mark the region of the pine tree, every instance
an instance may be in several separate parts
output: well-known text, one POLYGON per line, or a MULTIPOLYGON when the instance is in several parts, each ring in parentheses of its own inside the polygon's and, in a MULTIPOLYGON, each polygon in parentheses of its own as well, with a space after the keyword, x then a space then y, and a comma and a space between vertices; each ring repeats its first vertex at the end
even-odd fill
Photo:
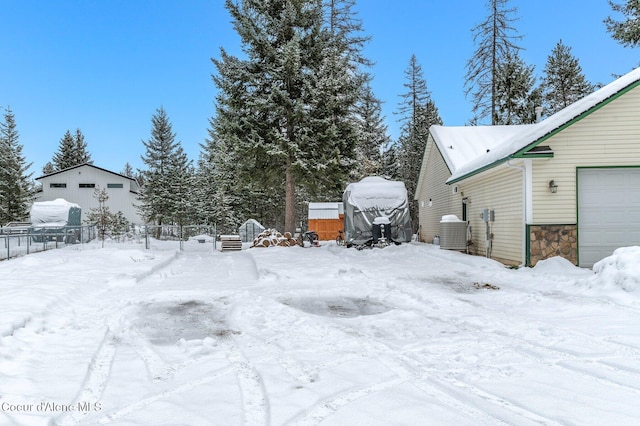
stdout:
POLYGON ((159 225, 175 223, 183 224, 187 214, 187 207, 189 196, 189 181, 192 173, 191 166, 179 142, 175 141, 175 134, 172 130, 172 126, 165 111, 161 106, 152 117, 151 138, 142 142, 146 149, 145 156, 140 157, 147 168, 141 172, 144 182, 140 196, 141 202, 140 211, 146 222, 151 222, 159 225))
POLYGON ((188 158, 179 142, 170 158, 168 173, 171 178, 170 187, 170 207, 169 216, 174 224, 181 226, 191 223, 195 215, 192 202, 194 190, 194 169, 192 163, 188 158))
POLYGON ((28 207, 32 201, 34 193, 32 184, 30 180, 31 174, 27 172, 32 163, 27 163, 22 151, 23 147, 19 142, 19 134, 12 109, 8 108, 4 111, 3 120, 0 124, 0 226, 12 221, 24 221, 28 216, 28 207))
POLYGON ((496 124, 495 119, 497 115, 497 76, 499 64, 504 60, 507 53, 520 50, 515 41, 521 39, 512 24, 516 19, 511 16, 517 12, 517 8, 507 8, 508 0, 487 0, 487 8, 491 11, 486 19, 472 30, 474 43, 477 47, 472 58, 468 59, 465 87, 465 96, 472 96, 473 105, 474 121, 487 117, 491 118, 491 124, 496 124))
POLYGON ((408 91, 401 95, 403 101, 400 103, 398 112, 401 116, 401 134, 398 140, 398 149, 399 174, 407 189, 410 205, 411 216, 414 220, 414 224, 417 224, 417 207, 413 201, 421 167, 430 125, 443 124, 437 109, 432 100, 424 78, 422 68, 413 54, 405 73, 406 80, 403 85, 408 91))
POLYGON ((126 162, 120 174, 127 177, 134 178, 135 173, 133 168, 130 164, 129 162, 126 162))
MULTIPOLYGON (((194 201, 196 213, 196 222, 208 225, 215 225, 220 232, 231 233, 239 226, 238 215, 234 215, 233 203, 235 199, 235 181, 232 170, 229 166, 232 162, 230 158, 232 151, 220 146, 224 143, 209 129, 210 136, 201 147, 195 179, 195 186, 194 201)), ((237 207, 239 214, 242 204, 238 203, 237 207)), ((241 212, 242 215, 247 214, 251 216, 251 212, 241 212)), ((264 218, 255 218, 261 220, 264 218)))
POLYGON ((306 176, 301 177, 300 182, 304 193, 316 200, 331 200, 340 199, 352 170, 358 166, 355 150, 360 138, 354 108, 369 77, 360 68, 372 65, 361 52, 370 37, 364 36, 361 23, 353 10, 355 0, 325 0, 324 5, 323 48, 318 52, 323 56, 320 65, 317 69, 308 101, 310 105, 309 113, 311 130, 315 137, 310 140, 308 152, 314 153, 306 159, 306 176))
POLYGON ((623 21, 617 21, 609 16, 604 21, 608 32, 611 33, 612 37, 626 47, 636 47, 640 46, 640 0, 626 0, 626 3, 619 4, 609 0, 609 4, 614 12, 622 13, 627 19, 623 21))
POLYGON ((70 131, 68 129, 59 143, 58 151, 53 156, 52 161, 55 171, 59 171, 71 167, 78 165, 76 161, 76 143, 70 131))
POLYGON ((46 164, 43 169, 43 174, 48 174, 86 163, 92 163, 90 155, 87 150, 87 144, 83 135, 80 129, 77 129, 73 136, 69 130, 67 130, 59 143, 58 151, 53 156, 52 161, 46 164))
POLYGON ((43 166, 42 173, 44 175, 46 175, 54 173, 57 171, 56 168, 52 162, 48 162, 43 166))
POLYGON ((544 100, 545 114, 550 115, 563 109, 577 100, 581 99, 595 90, 595 86, 587 81, 583 74, 578 59, 571 54, 571 48, 563 44, 561 39, 547 59, 542 81, 542 85, 544 100))
POLYGON ((382 176, 390 180, 401 180, 398 156, 398 152, 397 143, 391 141, 384 148, 382 155, 382 176))
POLYGON ((384 118, 382 115, 381 101, 376 98, 370 86, 368 84, 363 87, 363 92, 356 107, 356 117, 359 128, 356 150, 356 167, 354 167, 351 177, 351 181, 357 181, 366 176, 383 174, 383 162, 382 153, 385 148, 390 142, 390 138, 387 132, 387 127, 384 123, 384 118))
POLYGON ((105 237, 110 234, 110 230, 115 220, 115 215, 111 212, 107 203, 109 196, 107 190, 104 188, 95 187, 93 197, 98 203, 98 207, 91 208, 88 213, 86 221, 91 224, 94 224, 98 230, 98 236, 100 240, 104 241, 105 237))
POLYGON ((536 103, 539 99, 539 91, 535 88, 534 66, 527 66, 519 56, 517 52, 508 52, 505 56, 504 60, 498 66, 496 76, 496 86, 497 90, 496 105, 496 116, 493 120, 495 124, 503 125, 522 124, 528 124, 535 122, 535 107, 542 105, 536 103))
POLYGON ((87 144, 83 135, 80 129, 76 129, 76 132, 74 138, 74 153, 76 166, 77 165, 88 163, 92 163, 91 157, 87 149, 87 144))
MULTIPOLYGON (((350 36, 354 27, 348 21, 350 1, 330 1, 329 24, 324 14, 322 0, 246 0, 235 2, 227 0, 226 4, 246 53, 246 59, 235 58, 221 48, 221 59, 213 59, 218 72, 213 79, 219 89, 216 105, 216 115, 212 123, 212 130, 234 154, 236 160, 234 173, 238 182, 238 191, 249 205, 257 197, 262 197, 261 210, 276 208, 280 199, 284 199, 284 230, 293 232, 296 224, 296 194, 305 193, 316 195, 341 194, 353 160, 358 131, 350 117, 364 78, 357 71, 359 38, 350 36)), ((264 214, 277 221, 280 214, 264 214)))

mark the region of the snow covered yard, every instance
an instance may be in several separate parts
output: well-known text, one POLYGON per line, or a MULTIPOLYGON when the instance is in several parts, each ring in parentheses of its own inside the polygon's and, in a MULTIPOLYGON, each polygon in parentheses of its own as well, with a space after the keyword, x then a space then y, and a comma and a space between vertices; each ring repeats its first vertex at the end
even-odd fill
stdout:
POLYGON ((440 425, 637 424, 640 414, 640 266, 640 248, 629 248, 603 262, 598 273, 574 267, 559 259, 548 260, 531 269, 512 270, 490 260, 440 250, 431 245, 412 244, 360 251, 328 244, 319 248, 258 248, 229 253, 212 252, 210 245, 193 243, 180 253, 160 247, 145 251, 137 244, 73 246, 0 262, 0 425, 440 425))

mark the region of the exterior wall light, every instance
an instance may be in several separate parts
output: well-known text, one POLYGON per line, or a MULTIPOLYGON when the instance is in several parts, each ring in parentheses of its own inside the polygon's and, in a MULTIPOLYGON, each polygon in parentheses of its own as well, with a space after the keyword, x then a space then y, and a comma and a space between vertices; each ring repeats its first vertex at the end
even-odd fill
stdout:
POLYGON ((550 180, 549 183, 549 191, 552 193, 556 193, 558 188, 558 186, 555 182, 554 180, 550 180))

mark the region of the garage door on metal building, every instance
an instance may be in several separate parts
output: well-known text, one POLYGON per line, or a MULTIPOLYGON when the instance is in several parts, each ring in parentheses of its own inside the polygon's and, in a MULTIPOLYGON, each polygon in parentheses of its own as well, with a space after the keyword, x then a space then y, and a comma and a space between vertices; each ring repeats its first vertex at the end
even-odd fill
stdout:
POLYGON ((578 170, 578 200, 579 264, 583 267, 590 267, 598 261, 612 254, 616 248, 625 246, 640 245, 640 168, 585 168, 578 170))

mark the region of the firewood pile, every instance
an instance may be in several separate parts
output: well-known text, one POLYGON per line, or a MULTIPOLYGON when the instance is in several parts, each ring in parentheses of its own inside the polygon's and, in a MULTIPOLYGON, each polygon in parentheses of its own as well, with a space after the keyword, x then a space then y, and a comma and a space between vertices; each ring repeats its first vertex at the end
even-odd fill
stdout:
POLYGON ((254 240, 251 247, 291 247, 299 244, 293 237, 290 232, 285 232, 284 235, 274 229, 267 229, 259 234, 254 240))

